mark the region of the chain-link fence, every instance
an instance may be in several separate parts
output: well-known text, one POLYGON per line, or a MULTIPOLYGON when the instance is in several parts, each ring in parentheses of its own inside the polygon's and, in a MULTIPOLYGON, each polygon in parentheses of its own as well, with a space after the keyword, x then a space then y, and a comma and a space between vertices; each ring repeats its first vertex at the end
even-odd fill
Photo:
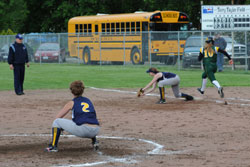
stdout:
MULTIPOLYGON (((25 34, 23 42, 28 50, 29 56, 29 61, 37 63, 69 63, 88 64, 101 65, 105 64, 116 65, 140 65, 157 66, 162 65, 175 66, 179 69, 190 68, 201 68, 201 62, 198 61, 198 57, 200 49, 204 44, 205 38, 209 36, 214 37, 217 32, 195 31, 180 31, 178 32, 157 32, 125 33, 84 33, 78 34, 56 33, 37 33, 25 34)), ((235 63, 234 66, 229 66, 225 56, 224 68, 250 70, 250 31, 236 31, 232 32, 228 31, 219 31, 220 35, 226 40, 227 44, 226 50, 233 59, 235 63)), ((6 61, 8 56, 9 47, 15 40, 15 36, 11 35, 6 35, 4 36, 0 36, 0 61, 6 61)))

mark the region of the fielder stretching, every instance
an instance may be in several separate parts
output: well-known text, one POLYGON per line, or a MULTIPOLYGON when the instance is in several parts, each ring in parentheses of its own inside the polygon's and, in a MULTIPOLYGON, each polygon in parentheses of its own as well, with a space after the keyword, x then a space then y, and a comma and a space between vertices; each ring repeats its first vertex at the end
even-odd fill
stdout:
POLYGON ((142 96, 151 92, 156 88, 156 84, 158 83, 158 85, 160 93, 160 100, 156 103, 159 104, 166 103, 165 96, 165 91, 164 86, 169 85, 171 86, 174 94, 176 98, 182 97, 186 99, 187 101, 192 100, 193 100, 193 97, 189 95, 182 93, 179 92, 179 87, 180 79, 178 75, 173 73, 167 72, 160 72, 155 68, 151 67, 153 68, 148 68, 150 69, 145 72, 149 73, 149 75, 153 77, 152 81, 145 87, 141 89, 140 90, 142 96), (150 90, 149 88, 152 86, 152 87, 150 90))
POLYGON ((233 64, 233 60, 230 57, 227 52, 219 48, 214 46, 214 41, 212 37, 207 37, 205 43, 205 47, 200 49, 200 53, 198 59, 200 62, 203 58, 203 63, 204 71, 202 75, 202 84, 201 88, 196 89, 203 95, 206 87, 207 80, 207 76, 209 79, 217 88, 221 98, 225 97, 224 96, 223 89, 220 85, 218 81, 216 79, 214 74, 217 70, 217 64, 216 66, 217 60, 217 53, 219 52, 224 54, 229 60, 229 64, 231 65, 233 64))
POLYGON ((68 102, 60 111, 57 115, 52 125, 52 143, 44 150, 47 152, 56 152, 58 151, 57 146, 60 135, 62 130, 64 130, 76 136, 84 138, 91 138, 92 140, 92 144, 95 150, 99 149, 98 148, 98 143, 96 139, 96 135, 98 134, 100 129, 99 124, 99 123, 96 117, 96 113, 93 105, 91 101, 87 98, 82 96, 82 95, 84 91, 84 84, 80 81, 75 81, 71 83, 70 88, 71 92, 74 96, 73 100, 68 102), (65 119, 63 118, 71 109, 72 111, 72 120, 65 119))

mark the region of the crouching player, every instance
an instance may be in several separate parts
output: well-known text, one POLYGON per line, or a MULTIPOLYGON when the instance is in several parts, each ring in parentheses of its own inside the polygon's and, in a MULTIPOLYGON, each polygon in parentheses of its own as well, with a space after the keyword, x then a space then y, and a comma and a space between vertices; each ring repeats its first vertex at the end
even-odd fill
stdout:
POLYGON ((81 81, 75 81, 71 83, 70 88, 71 92, 73 95, 73 100, 68 102, 59 112, 56 116, 56 118, 53 123, 52 126, 52 141, 50 145, 44 150, 47 152, 57 152, 58 150, 58 146, 57 148, 59 138, 62 130, 64 130, 76 136, 83 138, 88 138, 92 139, 92 144, 95 150, 99 149, 98 148, 98 142, 96 139, 96 137, 100 130, 99 123, 97 119, 95 110, 93 105, 91 101, 87 98, 82 96, 83 93, 85 88, 83 82, 81 81), (71 110, 72 110, 72 120, 62 118, 71 110))
POLYGON ((167 72, 159 72, 156 68, 152 67, 145 72, 150 73, 148 74, 154 78, 143 88, 142 87, 142 91, 145 92, 141 95, 145 95, 151 92, 155 89, 158 83, 160 95, 160 100, 156 103, 158 104, 162 104, 166 103, 165 98, 165 91, 164 86, 168 85, 172 87, 173 92, 176 98, 184 97, 186 100, 187 101, 193 100, 193 97, 187 94, 181 93, 179 90, 180 79, 178 75, 173 73, 167 72), (151 85, 153 87, 150 89, 151 85))

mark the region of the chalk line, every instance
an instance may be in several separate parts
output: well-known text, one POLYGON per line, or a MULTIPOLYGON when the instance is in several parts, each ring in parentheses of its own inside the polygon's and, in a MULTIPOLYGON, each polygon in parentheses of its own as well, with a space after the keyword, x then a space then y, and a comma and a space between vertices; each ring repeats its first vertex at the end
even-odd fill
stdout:
MULTIPOLYGON (((131 141, 138 141, 146 143, 154 146, 154 149, 150 151, 147 152, 148 155, 166 155, 183 154, 183 153, 191 151, 192 150, 180 150, 176 151, 168 150, 163 150, 164 148, 164 146, 150 140, 133 138, 129 137, 125 137, 109 136, 97 136, 97 138, 108 139, 126 140, 131 141)), ((109 156, 105 161, 94 162, 90 163, 78 164, 72 165, 74 164, 68 165, 55 165, 58 167, 78 167, 93 166, 105 164, 112 162, 129 163, 135 163, 139 162, 135 160, 131 156, 127 158, 114 158, 109 156)), ((53 135, 49 134, 1 134, 0 137, 50 137, 53 135)), ((61 137, 66 137, 73 138, 77 136, 72 135, 61 135, 61 137)), ((100 152, 99 155, 102 155, 102 152, 100 152)))
POLYGON ((79 164, 63 165, 56 165, 51 167, 82 167, 91 166, 95 166, 109 163, 114 162, 116 162, 128 164, 136 163, 139 162, 130 158, 109 158, 105 161, 102 161, 90 163, 79 164))
MULTIPOLYGON (((110 92, 124 93, 131 94, 137 94, 137 92, 131 91, 127 91, 116 89, 107 89, 92 87, 88 87, 95 90, 107 91, 110 92)), ((250 102, 250 99, 234 98, 223 98, 226 100, 237 101, 250 102)), ((245 106, 250 106, 250 104, 241 103, 237 103, 229 102, 227 101, 228 104, 238 105, 245 106)), ((225 101, 219 100, 209 100, 217 103, 225 103, 225 101)), ((147 96, 154 96, 158 97, 160 95, 156 94, 147 94, 147 96)), ((181 98, 177 98, 173 96, 167 96, 165 97, 175 99, 180 99, 181 101, 181 98)), ((195 100, 203 100, 203 98, 199 97, 194 97, 195 100)))
MULTIPOLYGON (((169 154, 173 154, 177 153, 177 155, 180 151, 167 151, 166 154, 163 150, 164 146, 150 140, 143 139, 139 139, 127 137, 108 136, 97 136, 97 138, 108 139, 129 140, 127 141, 139 141, 153 145, 155 148, 152 150, 147 152, 147 154, 156 155, 169 154)), ((1 134, 0 137, 50 137, 53 135, 49 134, 1 134)), ((72 135, 61 135, 61 137, 66 137, 73 138, 77 136, 72 135)), ((181 153, 186 152, 181 150, 181 153)))
MULTIPOLYGON (((105 89, 93 87, 88 87, 95 90, 99 90, 103 91, 112 92, 122 93, 131 94, 137 94, 137 92, 131 91, 127 91, 115 89, 105 89)), ((153 96, 157 97, 160 95, 158 94, 148 94, 145 96, 153 96)), ((177 99, 181 100, 181 98, 177 98, 173 96, 165 96, 168 98, 177 99)), ((202 98, 197 97, 195 99, 199 100, 202 98)))

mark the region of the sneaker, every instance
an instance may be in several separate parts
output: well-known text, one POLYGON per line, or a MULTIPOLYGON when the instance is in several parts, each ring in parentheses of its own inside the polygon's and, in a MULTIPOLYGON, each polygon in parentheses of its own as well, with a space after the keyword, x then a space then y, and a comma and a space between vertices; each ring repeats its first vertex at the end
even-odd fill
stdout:
POLYGON ((155 103, 157 104, 165 104, 166 103, 165 99, 161 99, 157 102, 155 103))
POLYGON ((220 94, 220 97, 223 98, 224 98, 223 88, 221 86, 218 91, 218 94, 220 94))
POLYGON ((184 98, 186 98, 186 101, 190 101, 194 99, 192 96, 188 95, 184 98))
POLYGON ((204 94, 204 91, 201 90, 201 88, 197 88, 198 91, 202 94, 204 94))
POLYGON ((52 146, 51 143, 47 148, 46 147, 44 151, 47 152, 58 152, 58 150, 56 146, 52 146))
POLYGON ((96 139, 94 143, 92 140, 92 143, 94 151, 98 151, 99 149, 99 143, 96 139))

